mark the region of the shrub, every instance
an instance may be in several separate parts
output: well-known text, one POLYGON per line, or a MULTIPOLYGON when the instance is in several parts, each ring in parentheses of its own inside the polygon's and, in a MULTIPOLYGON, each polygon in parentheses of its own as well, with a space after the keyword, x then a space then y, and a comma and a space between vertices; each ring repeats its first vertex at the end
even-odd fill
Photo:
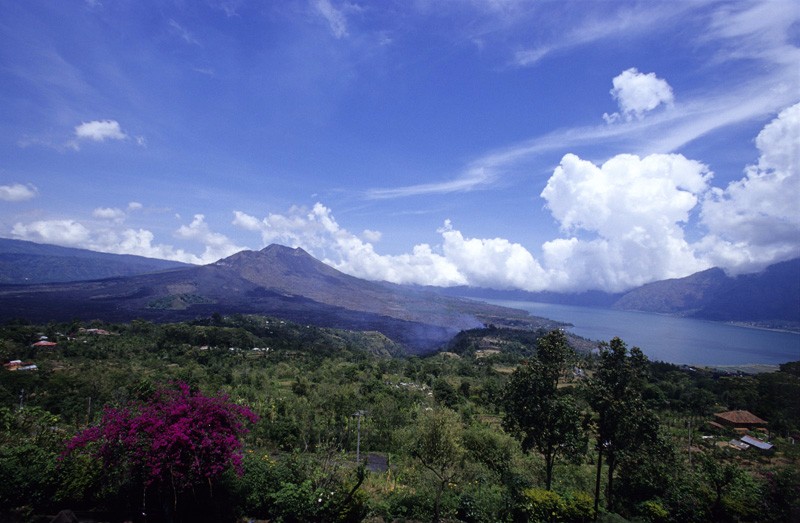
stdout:
POLYGON ((538 488, 533 488, 524 490, 524 494, 526 501, 526 510, 531 521, 542 522, 559 522, 565 520, 566 510, 567 506, 563 498, 558 494, 552 491, 538 488))

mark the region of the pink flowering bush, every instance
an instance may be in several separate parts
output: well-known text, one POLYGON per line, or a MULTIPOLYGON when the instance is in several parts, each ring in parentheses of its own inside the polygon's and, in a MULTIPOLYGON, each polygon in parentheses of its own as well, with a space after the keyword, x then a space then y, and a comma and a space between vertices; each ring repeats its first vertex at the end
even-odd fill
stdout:
POLYGON ((176 388, 160 388, 147 402, 133 402, 121 408, 105 408, 99 425, 80 432, 67 445, 66 453, 85 451, 102 460, 104 467, 113 470, 130 470, 140 474, 146 486, 168 485, 175 493, 219 477, 229 466, 241 472, 241 436, 248 432, 247 423, 255 423, 258 418, 249 408, 231 402, 226 395, 207 396, 181 382, 176 384, 176 388))

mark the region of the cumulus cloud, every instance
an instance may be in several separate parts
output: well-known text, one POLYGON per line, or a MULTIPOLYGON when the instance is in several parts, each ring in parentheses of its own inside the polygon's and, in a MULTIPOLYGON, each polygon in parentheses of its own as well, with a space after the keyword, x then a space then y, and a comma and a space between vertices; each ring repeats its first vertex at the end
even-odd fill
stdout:
POLYGON ((127 138, 127 134, 123 132, 118 122, 114 120, 94 120, 96 121, 85 122, 75 127, 75 135, 78 140, 90 140, 100 142, 107 140, 122 140, 127 138))
POLYGON ((301 247, 343 272, 367 279, 387 281, 397 283, 413 283, 445 286, 467 284, 466 278, 458 272, 456 267, 426 244, 415 245, 410 254, 394 255, 381 255, 376 252, 372 244, 364 241, 340 226, 329 208, 318 202, 310 210, 300 207, 292 207, 287 214, 271 214, 261 219, 236 210, 233 224, 244 229, 261 233, 262 244, 279 243, 293 247, 301 247))
POLYGON ((398 283, 442 286, 465 285, 490 285, 497 288, 523 288, 540 291, 547 284, 544 271, 524 247, 504 239, 483 239, 467 238, 448 221, 438 230, 442 238, 442 245, 434 246, 423 243, 414 246, 409 253, 397 255, 380 255, 372 244, 359 238, 340 226, 329 208, 318 202, 311 210, 293 206, 286 215, 272 214, 262 219, 237 211, 233 223, 242 228, 260 233, 264 244, 275 242, 302 248, 339 270, 362 278, 398 283))
POLYGON ((365 229, 362 233, 362 237, 365 241, 373 243, 381 241, 382 236, 382 232, 368 229, 365 229))
POLYGON ((576 290, 590 288, 595 285, 605 290, 618 291, 656 279, 683 276, 708 267, 706 263, 695 256, 691 247, 684 237, 683 226, 707 189, 712 174, 705 165, 678 155, 652 155, 642 158, 632 155, 619 155, 599 166, 570 154, 564 156, 541 194, 554 218, 559 221, 562 230, 571 236, 546 242, 542 247, 544 265, 551 269, 550 287, 562 290, 576 290))
POLYGON ((32 199, 37 196, 38 192, 37 188, 31 184, 13 183, 15 184, 4 185, 0 185, 0 200, 12 202, 18 202, 32 199))
POLYGON ((245 247, 235 245, 228 237, 220 233, 213 232, 205 221, 204 215, 200 214, 196 214, 189 225, 182 225, 175 233, 178 238, 197 241, 205 246, 203 254, 199 257, 202 263, 211 263, 245 249, 245 247))
POLYGON ((672 89, 666 81, 657 77, 654 73, 641 73, 635 68, 629 68, 613 79, 613 89, 609 92, 618 103, 620 112, 611 114, 603 114, 604 119, 610 124, 622 118, 628 121, 641 119, 646 113, 655 109, 661 105, 671 105, 674 100, 672 89))
POLYGON ((700 245, 714 263, 736 272, 757 270, 770 263, 800 256, 800 207, 798 200, 800 189, 800 102, 784 110, 760 132, 755 141, 760 153, 758 163, 747 167, 743 178, 731 183, 724 189, 716 188, 708 194, 703 203, 701 219, 710 232, 700 245))
POLYGON ((542 194, 548 208, 567 236, 544 243, 541 261, 522 245, 503 238, 470 238, 455 228, 448 219, 439 230, 441 245, 418 244, 407 254, 390 256, 378 254, 372 244, 355 236, 339 225, 328 208, 318 202, 310 211, 294 207, 286 215, 270 214, 264 220, 236 211, 234 225, 260 233, 264 244, 275 242, 303 248, 340 270, 367 279, 427 285, 466 285, 530 290, 580 291, 592 288, 618 292, 656 279, 682 276, 707 268, 707 262, 697 256, 684 236, 683 227, 709 187, 712 174, 705 165, 678 155, 653 155, 643 158, 632 155, 620 155, 599 166, 568 153, 555 170, 542 194))
POLYGON ((125 218, 126 215, 124 211, 118 208, 101 208, 93 209, 92 216, 99 219, 112 221, 115 222, 122 222, 125 218))
POLYGON ((517 288, 529 290, 542 290, 546 284, 546 273, 528 250, 521 245, 501 238, 487 239, 465 238, 461 232, 453 229, 449 219, 439 231, 443 238, 442 250, 446 259, 455 265, 470 285, 500 288, 517 288))
POLYGON ((11 230, 12 237, 31 241, 119 254, 129 254, 178 261, 195 264, 209 264, 245 248, 237 245, 224 235, 211 230, 201 214, 196 215, 190 224, 180 226, 174 233, 178 239, 201 244, 205 250, 199 255, 171 245, 156 242, 154 233, 144 228, 125 228, 120 225, 126 216, 124 211, 114 208, 96 208, 91 215, 103 221, 81 221, 70 219, 42 220, 29 223, 17 223, 11 230))
POLYGON ((439 230, 441 245, 415 245, 410 253, 396 256, 379 255, 372 244, 358 238, 339 225, 328 208, 319 203, 310 211, 293 207, 287 215, 270 214, 263 220, 238 212, 233 222, 240 227, 259 232, 264 243, 278 242, 302 247, 344 272, 368 279, 432 285, 467 285, 531 290, 583 291, 590 288, 619 291, 657 279, 682 276, 707 268, 709 262, 698 256, 684 236, 684 227, 708 190, 713 175, 704 164, 675 154, 646 156, 619 155, 599 166, 570 154, 564 156, 541 195, 566 236, 544 243, 540 260, 522 245, 503 238, 469 238, 447 221, 439 230))
POLYGON ((89 229, 75 220, 66 219, 64 220, 45 220, 35 221, 28 224, 18 223, 13 227, 12 232, 13 236, 21 239, 33 241, 73 247, 84 247, 89 240, 91 236, 89 229))

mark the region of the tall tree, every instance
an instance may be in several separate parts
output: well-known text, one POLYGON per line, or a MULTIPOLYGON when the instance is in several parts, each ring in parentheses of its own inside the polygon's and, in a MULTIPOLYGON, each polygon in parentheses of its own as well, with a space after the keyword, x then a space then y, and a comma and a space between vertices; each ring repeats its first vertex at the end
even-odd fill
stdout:
POLYGON ((602 343, 600 347, 600 356, 598 369, 588 383, 588 394, 589 402, 598 415, 596 431, 596 448, 598 455, 595 497, 595 512, 599 504, 602 463, 604 455, 607 468, 606 499, 608 511, 614 510, 613 485, 615 470, 625 452, 634 452, 642 442, 652 439, 652 435, 658 431, 658 419, 650 413, 643 400, 642 393, 646 384, 647 368, 647 358, 638 347, 634 347, 629 351, 626 344, 617 336, 608 343, 602 343))
POLYGON ((514 372, 504 392, 502 403, 505 410, 504 427, 519 438, 524 451, 534 449, 542 455, 545 461, 545 481, 547 490, 551 489, 553 468, 556 458, 560 455, 574 456, 582 454, 586 444, 581 422, 581 414, 572 397, 559 391, 558 384, 573 363, 574 353, 567 343, 565 334, 559 330, 555 330, 537 340, 537 356, 514 372))
POLYGON ((409 442, 411 456, 418 460, 424 468, 432 474, 435 480, 435 493, 433 523, 437 523, 440 519, 441 513, 441 498, 446 488, 458 474, 464 455, 464 449, 462 439, 462 426, 457 414, 446 407, 421 411, 417 424, 409 442))

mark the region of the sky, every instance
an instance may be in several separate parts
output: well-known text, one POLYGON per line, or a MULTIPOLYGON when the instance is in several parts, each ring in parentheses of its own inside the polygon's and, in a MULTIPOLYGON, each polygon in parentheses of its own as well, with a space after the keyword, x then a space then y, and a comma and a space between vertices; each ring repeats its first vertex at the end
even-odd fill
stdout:
POLYGON ((300 248, 346 273, 373 280, 440 286, 466 285, 535 291, 623 291, 651 281, 681 277, 715 266, 737 275, 800 255, 800 3, 788 0, 674 2, 485 0, 285 1, 227 0, 0 0, 0 237, 206 264, 246 249, 257 250, 274 243, 300 248))

